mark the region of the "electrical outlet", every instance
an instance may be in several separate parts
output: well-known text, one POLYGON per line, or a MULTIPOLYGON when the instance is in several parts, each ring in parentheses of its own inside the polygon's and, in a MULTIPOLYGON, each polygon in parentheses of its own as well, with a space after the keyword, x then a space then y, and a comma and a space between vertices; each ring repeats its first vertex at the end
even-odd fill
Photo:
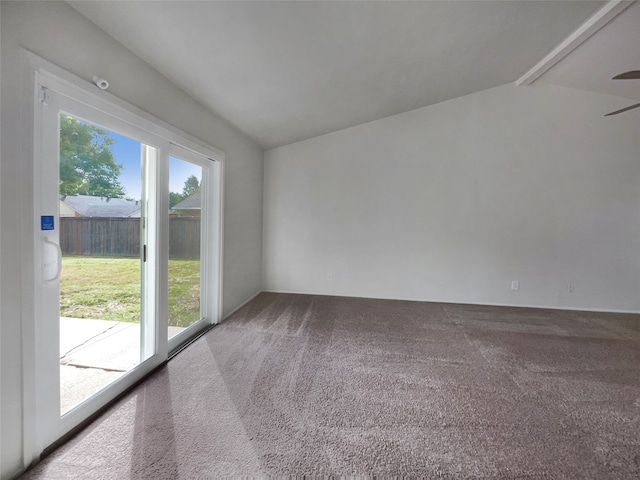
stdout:
POLYGON ((569 293, 573 293, 575 289, 575 288, 574 284, 569 283, 567 286, 567 292, 569 293))
POLYGON ((513 280, 511 284, 511 289, 512 291, 516 291, 519 290, 519 281, 517 280, 513 280))

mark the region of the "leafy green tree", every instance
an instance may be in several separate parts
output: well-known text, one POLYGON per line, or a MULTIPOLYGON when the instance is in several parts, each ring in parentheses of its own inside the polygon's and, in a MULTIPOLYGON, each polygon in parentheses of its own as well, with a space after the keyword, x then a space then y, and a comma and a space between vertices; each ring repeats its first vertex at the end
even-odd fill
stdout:
POLYGON ((184 199, 185 198, 200 190, 201 186, 198 179, 195 175, 191 175, 186 180, 184 185, 182 194, 184 199))
POLYGON ((181 194, 173 192, 169 192, 169 207, 172 208, 181 201, 185 198, 181 194))
POLYGON ((115 140, 109 136, 106 130, 79 120, 70 116, 62 115, 60 125, 60 195, 73 195, 77 194, 97 196, 107 196, 113 198, 122 198, 126 193, 118 178, 123 165, 116 163, 111 147, 115 140))
POLYGON ((172 208, 177 204, 191 195, 195 193, 201 189, 201 185, 199 181, 195 175, 190 175, 187 179, 184 184, 182 194, 174 192, 169 192, 169 207, 172 208))

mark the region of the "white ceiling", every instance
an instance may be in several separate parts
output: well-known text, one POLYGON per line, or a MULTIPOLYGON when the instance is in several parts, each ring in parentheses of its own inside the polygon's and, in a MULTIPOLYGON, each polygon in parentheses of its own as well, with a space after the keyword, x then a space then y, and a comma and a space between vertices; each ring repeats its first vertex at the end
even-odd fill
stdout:
POLYGON ((123 1, 71 2, 72 6, 200 102, 238 127, 266 148, 275 147, 439 102, 514 81, 529 69, 601 7, 602 1, 520 1, 332 2, 200 2, 167 1, 163 2, 123 1))
POLYGON ((568 56, 539 78, 538 81, 633 99, 640 99, 640 80, 611 80, 615 75, 632 70, 640 70, 640 2, 636 2, 605 26, 568 56))

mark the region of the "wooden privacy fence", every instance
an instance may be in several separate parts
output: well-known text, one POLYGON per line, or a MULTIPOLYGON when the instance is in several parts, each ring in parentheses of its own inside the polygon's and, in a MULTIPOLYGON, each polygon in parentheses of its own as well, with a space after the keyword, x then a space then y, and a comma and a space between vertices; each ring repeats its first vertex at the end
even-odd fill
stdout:
MULTIPOLYGON (((60 244, 63 255, 135 257, 140 256, 140 218, 90 217, 60 217, 60 244)), ((196 259, 200 257, 200 217, 183 217, 171 216, 169 220, 169 258, 179 258, 196 259)))

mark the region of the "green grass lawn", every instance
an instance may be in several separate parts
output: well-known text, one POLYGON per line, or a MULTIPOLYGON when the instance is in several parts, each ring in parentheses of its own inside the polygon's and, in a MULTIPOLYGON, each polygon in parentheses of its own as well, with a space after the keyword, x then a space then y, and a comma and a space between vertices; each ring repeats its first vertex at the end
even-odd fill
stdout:
MULTIPOLYGON (((140 259, 134 258, 64 256, 61 277, 61 316, 135 322, 140 321, 140 259)), ((169 325, 186 327, 200 319, 199 293, 200 287, 199 260, 176 260, 169 260, 169 293, 168 297, 169 325)))

